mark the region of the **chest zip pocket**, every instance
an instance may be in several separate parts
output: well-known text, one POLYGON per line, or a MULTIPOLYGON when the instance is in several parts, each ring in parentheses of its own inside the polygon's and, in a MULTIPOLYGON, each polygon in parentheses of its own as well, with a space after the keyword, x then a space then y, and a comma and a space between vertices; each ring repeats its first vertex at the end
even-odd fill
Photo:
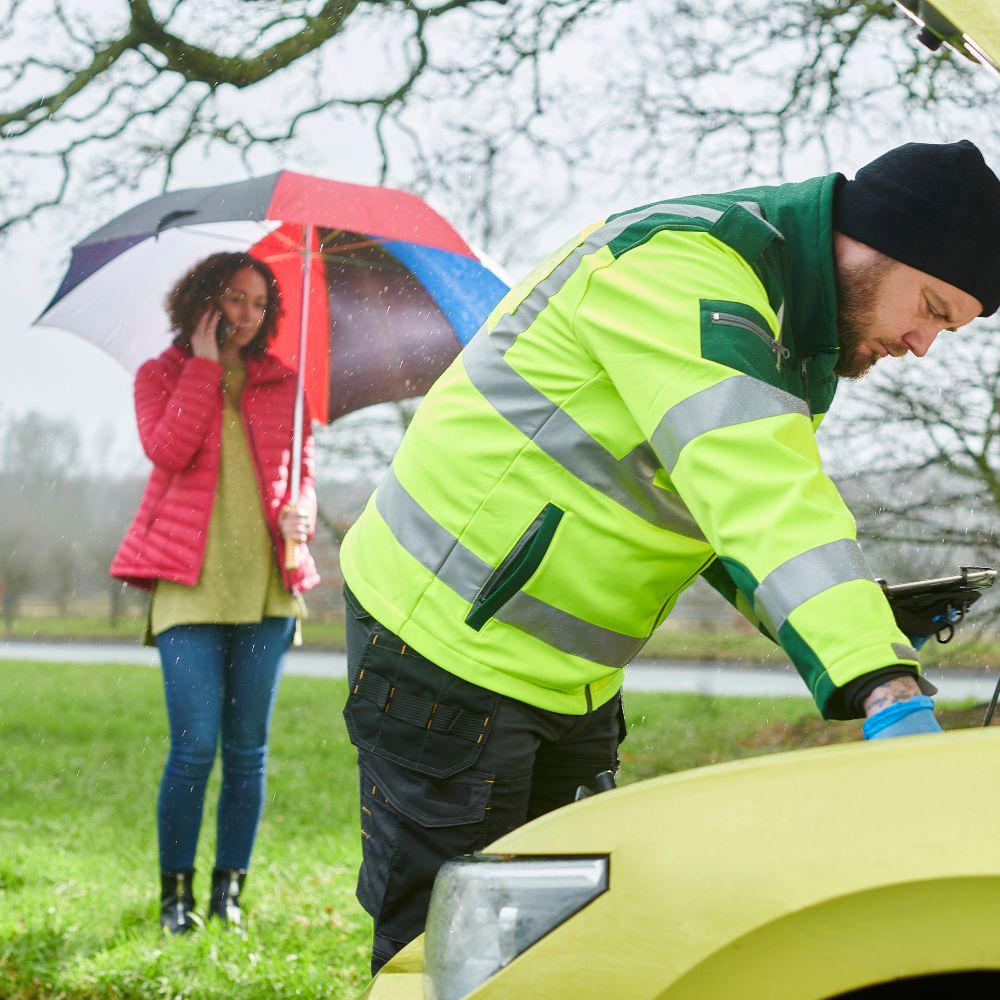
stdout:
POLYGON ((550 502, 532 523, 508 555, 486 581, 464 621, 477 632, 518 592, 538 568, 547 551, 564 511, 550 502))
POLYGON ((788 359, 790 355, 790 350, 781 344, 771 333, 749 319, 732 313, 713 311, 710 315, 712 322, 721 325, 733 327, 745 330, 754 334, 762 341, 775 356, 775 367, 780 368, 781 362, 788 359))

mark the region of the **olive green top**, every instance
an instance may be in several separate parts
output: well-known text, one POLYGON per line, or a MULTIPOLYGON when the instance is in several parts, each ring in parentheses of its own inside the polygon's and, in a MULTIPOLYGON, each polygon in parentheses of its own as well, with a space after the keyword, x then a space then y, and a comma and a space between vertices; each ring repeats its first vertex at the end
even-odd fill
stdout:
POLYGON ((224 368, 219 477, 208 532, 204 560, 198 583, 192 587, 165 580, 156 581, 150 607, 149 632, 154 636, 174 626, 193 623, 243 624, 260 622, 264 617, 302 617, 306 611, 301 597, 286 590, 276 561, 273 542, 264 516, 258 485, 239 407, 240 396, 245 380, 245 368, 241 362, 224 368))

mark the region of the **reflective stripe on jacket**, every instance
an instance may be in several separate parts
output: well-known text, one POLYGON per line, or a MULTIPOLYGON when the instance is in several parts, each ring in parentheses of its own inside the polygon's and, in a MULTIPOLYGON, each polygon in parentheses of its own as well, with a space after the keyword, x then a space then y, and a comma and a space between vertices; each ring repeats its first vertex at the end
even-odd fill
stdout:
POLYGON ((788 651, 824 714, 837 718, 846 712, 837 694, 850 680, 893 664, 918 665, 857 545, 853 518, 821 466, 813 430, 833 399, 837 343, 831 214, 838 174, 799 184, 657 203, 609 219, 584 231, 513 288, 421 404, 388 474, 341 548, 344 578, 366 609, 421 654, 467 680, 545 709, 579 715, 614 696, 627 664, 700 573, 788 651))
MULTIPOLYGON (((222 412, 222 365, 170 346, 162 355, 143 364, 135 377, 135 403, 140 442, 154 466, 137 513, 109 569, 112 576, 148 590, 157 578, 192 586, 198 581, 204 556, 208 528, 217 487, 220 456, 220 424, 222 412)), ((307 591, 320 580, 307 546, 300 546, 300 565, 292 571, 284 568, 284 544, 277 521, 281 509, 288 501, 295 387, 294 372, 268 354, 248 360, 240 407, 250 452, 257 475, 263 511, 273 541, 284 584, 290 590, 307 591)), ((304 424, 300 499, 314 525, 316 505, 313 465, 313 440, 307 411, 304 424)))

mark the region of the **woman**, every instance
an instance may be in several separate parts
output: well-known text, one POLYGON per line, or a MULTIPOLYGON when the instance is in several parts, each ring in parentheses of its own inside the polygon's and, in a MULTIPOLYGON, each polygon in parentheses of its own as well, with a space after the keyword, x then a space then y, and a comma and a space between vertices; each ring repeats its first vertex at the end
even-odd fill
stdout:
POLYGON ((222 785, 218 805, 217 842, 208 916, 238 927, 241 918, 240 897, 263 804, 269 723, 277 692, 282 661, 304 612, 301 594, 319 581, 306 545, 316 520, 309 414, 304 419, 300 496, 296 506, 289 503, 295 374, 266 351, 280 316, 280 293, 271 268, 245 253, 219 253, 199 262, 174 288, 166 302, 175 336, 171 347, 139 369, 134 387, 139 438, 154 467, 139 510, 112 564, 112 576, 152 591, 148 629, 160 651, 170 732, 170 749, 159 790, 158 825, 161 878, 161 926, 173 934, 187 933, 200 923, 191 886, 207 781, 222 733, 222 785), (284 553, 289 541, 297 546, 297 566, 288 570, 284 553))

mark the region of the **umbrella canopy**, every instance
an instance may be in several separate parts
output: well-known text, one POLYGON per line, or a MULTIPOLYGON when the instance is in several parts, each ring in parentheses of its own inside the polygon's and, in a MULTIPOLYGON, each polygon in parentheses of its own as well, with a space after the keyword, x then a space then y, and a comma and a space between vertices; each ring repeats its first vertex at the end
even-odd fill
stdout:
POLYGON ((404 191, 345 183, 284 171, 267 176, 224 185, 165 193, 125 212, 78 243, 58 291, 35 323, 74 332, 101 347, 133 373, 143 361, 162 352, 172 337, 163 303, 172 286, 198 261, 218 251, 245 251, 264 261, 274 270, 281 286, 285 312, 271 351, 295 369, 299 368, 300 344, 305 344, 304 385, 313 416, 324 423, 364 405, 422 395, 476 330, 508 287, 469 247, 455 230, 422 200, 404 191), (309 289, 303 329, 304 288, 309 289))

